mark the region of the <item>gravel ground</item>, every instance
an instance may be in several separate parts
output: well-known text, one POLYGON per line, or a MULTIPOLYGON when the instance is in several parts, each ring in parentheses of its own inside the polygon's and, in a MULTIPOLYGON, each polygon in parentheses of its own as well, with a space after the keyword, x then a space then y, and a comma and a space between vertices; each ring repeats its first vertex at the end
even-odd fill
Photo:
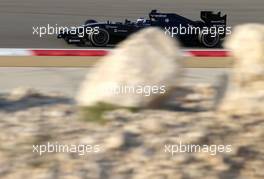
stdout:
POLYGON ((60 95, 48 93, 43 94, 33 91, 7 94, 0 97, 0 178, 23 179, 21 178, 44 179, 144 179, 148 178, 159 179, 262 179, 264 175, 263 171, 264 161, 263 141, 264 135, 263 127, 264 123, 263 116, 253 116, 229 117, 224 114, 218 113, 210 109, 213 94, 212 87, 201 87, 184 88, 188 93, 177 99, 178 103, 168 108, 157 110, 144 110, 133 112, 126 110, 117 110, 104 113, 105 123, 90 122, 80 119, 79 109, 71 103, 71 99, 60 95), (180 142, 185 145, 213 146, 230 145, 232 151, 219 152, 214 156, 214 149, 206 152, 182 153, 172 152, 171 145, 178 146, 180 142), (85 145, 91 148, 81 156, 83 150, 79 148, 78 152, 50 153, 39 153, 40 147, 48 144, 73 146, 85 145))

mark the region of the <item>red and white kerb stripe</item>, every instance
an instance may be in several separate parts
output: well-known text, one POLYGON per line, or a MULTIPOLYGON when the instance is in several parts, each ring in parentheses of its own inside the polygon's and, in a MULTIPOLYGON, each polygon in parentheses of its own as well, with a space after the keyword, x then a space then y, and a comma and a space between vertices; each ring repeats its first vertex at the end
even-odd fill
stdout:
MULTIPOLYGON (((111 50, 112 49, 16 49, 10 48, 12 49, 6 48, 0 48, 0 56, 83 56, 98 57, 107 55, 111 50)), ((230 51, 222 49, 212 49, 208 50, 200 49, 183 49, 182 51, 182 55, 188 57, 229 57, 230 55, 230 51)))

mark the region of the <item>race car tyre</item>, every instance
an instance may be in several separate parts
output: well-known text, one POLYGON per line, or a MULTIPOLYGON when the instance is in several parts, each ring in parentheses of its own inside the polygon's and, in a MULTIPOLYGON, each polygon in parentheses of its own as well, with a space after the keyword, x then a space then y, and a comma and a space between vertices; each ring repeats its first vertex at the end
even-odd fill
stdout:
POLYGON ((84 25, 85 23, 85 25, 93 23, 97 23, 97 21, 92 19, 85 21, 84 25))
POLYGON ((66 37, 64 38, 67 44, 71 44, 70 41, 69 37, 66 37))
POLYGON ((202 32, 199 35, 199 42, 204 46, 210 48, 217 47, 220 43, 220 38, 219 34, 213 34, 202 32))
POLYGON ((109 43, 110 37, 109 33, 104 29, 101 28, 97 31, 93 31, 91 35, 90 36, 90 40, 93 46, 100 47, 104 47, 109 43), (99 34, 98 32, 99 30, 99 34))

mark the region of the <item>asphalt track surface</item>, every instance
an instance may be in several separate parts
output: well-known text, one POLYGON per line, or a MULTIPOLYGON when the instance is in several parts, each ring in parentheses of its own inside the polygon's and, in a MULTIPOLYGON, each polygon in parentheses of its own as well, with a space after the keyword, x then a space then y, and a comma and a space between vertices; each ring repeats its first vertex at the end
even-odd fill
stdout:
MULTIPOLYGON (((58 92, 66 95, 70 97, 74 97, 79 88, 79 86, 91 69, 92 68, 5 68, 1 67, 0 70, 0 83, 1 85, 0 90, 0 94, 9 92, 18 87, 34 88, 42 92, 58 92)), ((230 73, 230 69, 226 68, 220 68, 216 69, 210 68, 187 68, 184 77, 185 79, 183 80, 185 85, 191 85, 199 83, 206 83, 213 84, 217 85, 219 81, 219 76, 230 73)))
POLYGON ((233 26, 241 23, 254 22, 264 22, 264 0, 220 0, 216 1, 210 0, 70 0, 0 0, 0 47, 17 48, 76 48, 75 46, 71 46, 66 44, 61 40, 56 39, 56 36, 46 36, 40 39, 37 35, 33 35, 33 27, 40 26, 48 26, 46 24, 62 26, 69 26, 82 24, 86 19, 95 19, 101 21, 109 20, 116 21, 122 21, 126 18, 133 20, 139 17, 145 17, 151 9, 158 9, 162 11, 176 12, 192 19, 199 19, 199 10, 220 10, 223 12, 228 14, 228 25, 233 26))

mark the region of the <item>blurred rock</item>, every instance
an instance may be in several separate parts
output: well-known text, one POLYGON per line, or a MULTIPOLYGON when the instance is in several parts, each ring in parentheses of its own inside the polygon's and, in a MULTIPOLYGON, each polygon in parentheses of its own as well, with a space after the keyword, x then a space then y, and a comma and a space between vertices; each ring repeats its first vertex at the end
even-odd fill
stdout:
POLYGON ((170 38, 165 36, 161 30, 154 28, 148 28, 132 36, 118 46, 119 47, 109 55, 103 59, 103 62, 99 63, 92 73, 87 76, 81 87, 77 97, 78 104, 81 106, 93 106, 100 102, 110 104, 117 106, 130 107, 147 107, 160 105, 165 98, 175 86, 178 86, 181 80, 182 68, 182 64, 178 44, 170 38), (127 88, 150 87, 148 86, 159 88, 157 93, 157 89, 153 92, 146 95, 142 91, 118 92, 112 90, 114 89, 127 88), (164 91, 159 89, 164 85, 164 91))
POLYGON ((141 125, 143 130, 145 131, 143 132, 155 133, 157 134, 163 132, 161 131, 165 130, 163 125, 157 118, 155 119, 151 118, 153 119, 148 119, 144 120, 140 123, 140 127, 141 125))
POLYGON ((36 97, 40 96, 40 92, 34 89, 25 87, 19 87, 14 89, 13 89, 10 94, 9 96, 9 100, 14 100, 12 101, 20 100, 24 98, 31 97, 36 97))
POLYGON ((110 136, 105 139, 104 145, 104 149, 107 150, 112 150, 121 148, 124 144, 125 146, 125 134, 123 133, 118 132, 120 133, 115 133, 110 135, 110 136))
POLYGON ((226 47, 232 50, 233 55, 236 59, 232 76, 229 83, 230 88, 226 91, 226 95, 219 109, 223 112, 233 115, 260 114, 264 114, 263 106, 264 106, 264 24, 247 24, 236 27, 233 33, 226 43, 226 47))
POLYGON ((23 100, 28 98, 32 99, 34 98, 38 99, 45 98, 64 98, 65 96, 64 94, 56 92, 50 92, 44 93, 38 90, 32 88, 24 87, 19 87, 15 88, 10 92, 6 98, 6 100, 13 101, 18 101, 23 100))
MULTIPOLYGON (((178 111, 154 110, 142 110, 133 114, 128 110, 122 110, 108 111, 109 120, 105 124, 86 122, 78 120, 78 111, 74 104, 70 103, 60 104, 53 103, 44 105, 38 105, 33 108, 27 108, 22 111, 12 111, 0 110, 0 178, 14 178, 18 179, 29 178, 46 178, 107 179, 111 178, 125 179, 129 178, 138 179, 152 178, 177 179, 224 179, 240 178, 245 179, 264 179, 263 169, 264 163, 263 157, 264 118, 260 116, 242 116, 237 120, 230 116, 223 115, 213 111, 193 112, 192 110, 178 111), (65 152, 46 153, 41 156, 33 151, 33 145, 47 145, 47 141, 54 144, 75 145, 100 145, 100 151, 96 153, 89 152, 82 156, 75 153, 65 152), (172 156, 170 152, 164 152, 165 145, 177 145, 180 141, 185 144, 206 145, 231 145, 232 152, 218 152, 215 156, 205 152, 187 153, 176 153, 172 156), (51 111, 61 111, 55 113, 51 111)), ((211 94, 213 89, 205 84, 193 88, 200 94, 211 94)), ((203 100, 210 100, 196 97, 190 102, 202 106, 203 100)), ((40 94, 40 97, 35 97, 34 101, 42 102, 44 94, 40 94)), ((17 102, 10 102, 10 109, 17 102)), ((32 97, 24 101, 25 105, 32 97)))

